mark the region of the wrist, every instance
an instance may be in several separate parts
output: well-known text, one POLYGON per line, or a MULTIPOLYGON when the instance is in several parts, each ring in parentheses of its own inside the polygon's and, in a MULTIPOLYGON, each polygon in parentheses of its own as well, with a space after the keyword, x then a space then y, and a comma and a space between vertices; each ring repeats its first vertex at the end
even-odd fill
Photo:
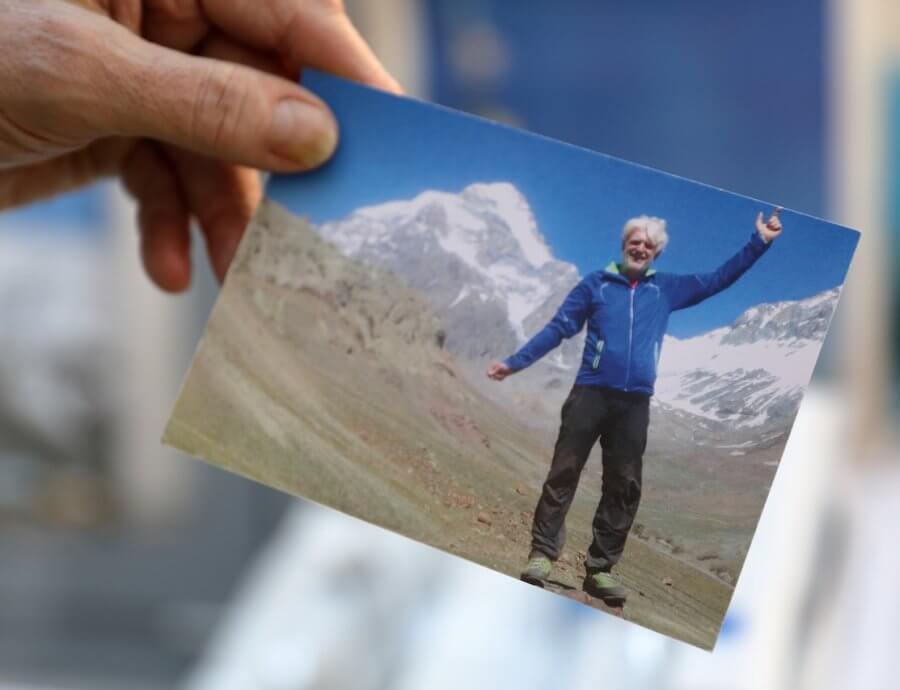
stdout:
POLYGON ((751 239, 751 244, 755 239, 764 246, 768 247, 771 243, 771 239, 766 237, 763 233, 758 230, 755 230, 751 239))

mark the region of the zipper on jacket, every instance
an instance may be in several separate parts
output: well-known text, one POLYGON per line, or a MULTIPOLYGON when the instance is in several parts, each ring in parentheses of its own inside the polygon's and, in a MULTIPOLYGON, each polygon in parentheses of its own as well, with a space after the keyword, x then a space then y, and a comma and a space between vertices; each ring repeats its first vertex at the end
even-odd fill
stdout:
POLYGON ((628 352, 626 369, 625 390, 627 391, 630 378, 630 370, 632 355, 633 334, 634 318, 634 298, 636 287, 630 287, 629 321, 629 329, 628 352))

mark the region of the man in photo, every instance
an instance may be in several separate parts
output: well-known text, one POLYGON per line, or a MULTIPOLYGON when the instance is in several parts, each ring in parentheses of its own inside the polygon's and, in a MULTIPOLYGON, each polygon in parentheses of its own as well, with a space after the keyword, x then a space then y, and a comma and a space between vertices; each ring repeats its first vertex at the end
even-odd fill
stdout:
POLYGON ((683 275, 656 272, 651 266, 668 244, 665 220, 644 216, 628 220, 622 233, 622 260, 586 276, 569 294, 551 321, 512 356, 489 366, 487 376, 497 382, 524 369, 588 326, 581 366, 572 389, 561 410, 561 425, 548 475, 533 516, 531 553, 521 580, 543 587, 550 575, 553 562, 560 556, 565 538, 565 522, 584 464, 598 438, 602 449, 602 477, 601 498, 592 523, 593 538, 585 560, 584 591, 610 605, 622 606, 628 593, 609 572, 619 560, 638 508, 641 492, 642 457, 646 447, 650 398, 653 394, 661 347, 671 312, 690 307, 728 288, 760 258, 782 230, 777 207, 766 222, 760 211, 751 239, 733 256, 712 273, 683 275))

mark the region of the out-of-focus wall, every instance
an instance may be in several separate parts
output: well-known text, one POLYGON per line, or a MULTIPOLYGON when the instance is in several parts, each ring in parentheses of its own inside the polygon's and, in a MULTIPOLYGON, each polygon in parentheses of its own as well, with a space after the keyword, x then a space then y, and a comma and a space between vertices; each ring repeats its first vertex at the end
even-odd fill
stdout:
POLYGON ((430 93, 429 78, 431 50, 423 28, 425 20, 423 4, 418 0, 381 0, 374 2, 367 0, 347 0, 346 5, 347 11, 383 63, 411 96, 424 97, 430 93))
POLYGON ((120 415, 114 438, 115 476, 124 519, 141 531, 176 528, 190 511, 196 473, 192 463, 185 461, 184 455, 160 445, 160 436, 190 357, 190 344, 198 339, 203 315, 214 295, 211 276, 201 252, 195 252, 193 286, 186 296, 173 296, 162 292, 150 283, 139 264, 139 234, 137 229, 135 204, 116 186, 107 193, 110 224, 108 255, 110 288, 113 292, 113 318, 116 324, 116 343, 121 359, 122 386, 117 389, 120 415))
POLYGON ((892 149, 887 145, 893 136, 891 85, 900 70, 900 6, 890 0, 831 0, 830 45, 829 146, 831 152, 830 185, 831 210, 835 220, 860 229, 863 233, 846 287, 843 325, 842 378, 849 419, 849 459, 858 460, 884 456, 883 449, 891 444, 892 415, 890 411, 892 372, 892 281, 888 279, 897 268, 891 265, 891 177, 898 164, 888 158, 892 149))

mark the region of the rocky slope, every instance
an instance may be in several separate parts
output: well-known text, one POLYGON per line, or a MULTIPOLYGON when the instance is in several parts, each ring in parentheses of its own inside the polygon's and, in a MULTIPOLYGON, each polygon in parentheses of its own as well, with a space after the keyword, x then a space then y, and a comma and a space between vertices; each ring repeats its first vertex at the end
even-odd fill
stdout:
MULTIPOLYGON (((515 577, 528 551, 530 521, 550 451, 545 439, 474 389, 460 374, 458 360, 443 347, 442 327, 423 298, 385 271, 348 259, 299 220, 273 204, 265 202, 247 231, 165 432, 164 441, 240 474, 336 508, 515 577)), ((703 647, 712 645, 732 590, 694 559, 673 559, 648 538, 631 539, 619 571, 636 593, 620 615, 703 647)), ((562 589, 578 587, 581 555, 589 542, 590 517, 597 498, 596 486, 584 486, 570 514, 568 547, 556 575, 562 589)))

